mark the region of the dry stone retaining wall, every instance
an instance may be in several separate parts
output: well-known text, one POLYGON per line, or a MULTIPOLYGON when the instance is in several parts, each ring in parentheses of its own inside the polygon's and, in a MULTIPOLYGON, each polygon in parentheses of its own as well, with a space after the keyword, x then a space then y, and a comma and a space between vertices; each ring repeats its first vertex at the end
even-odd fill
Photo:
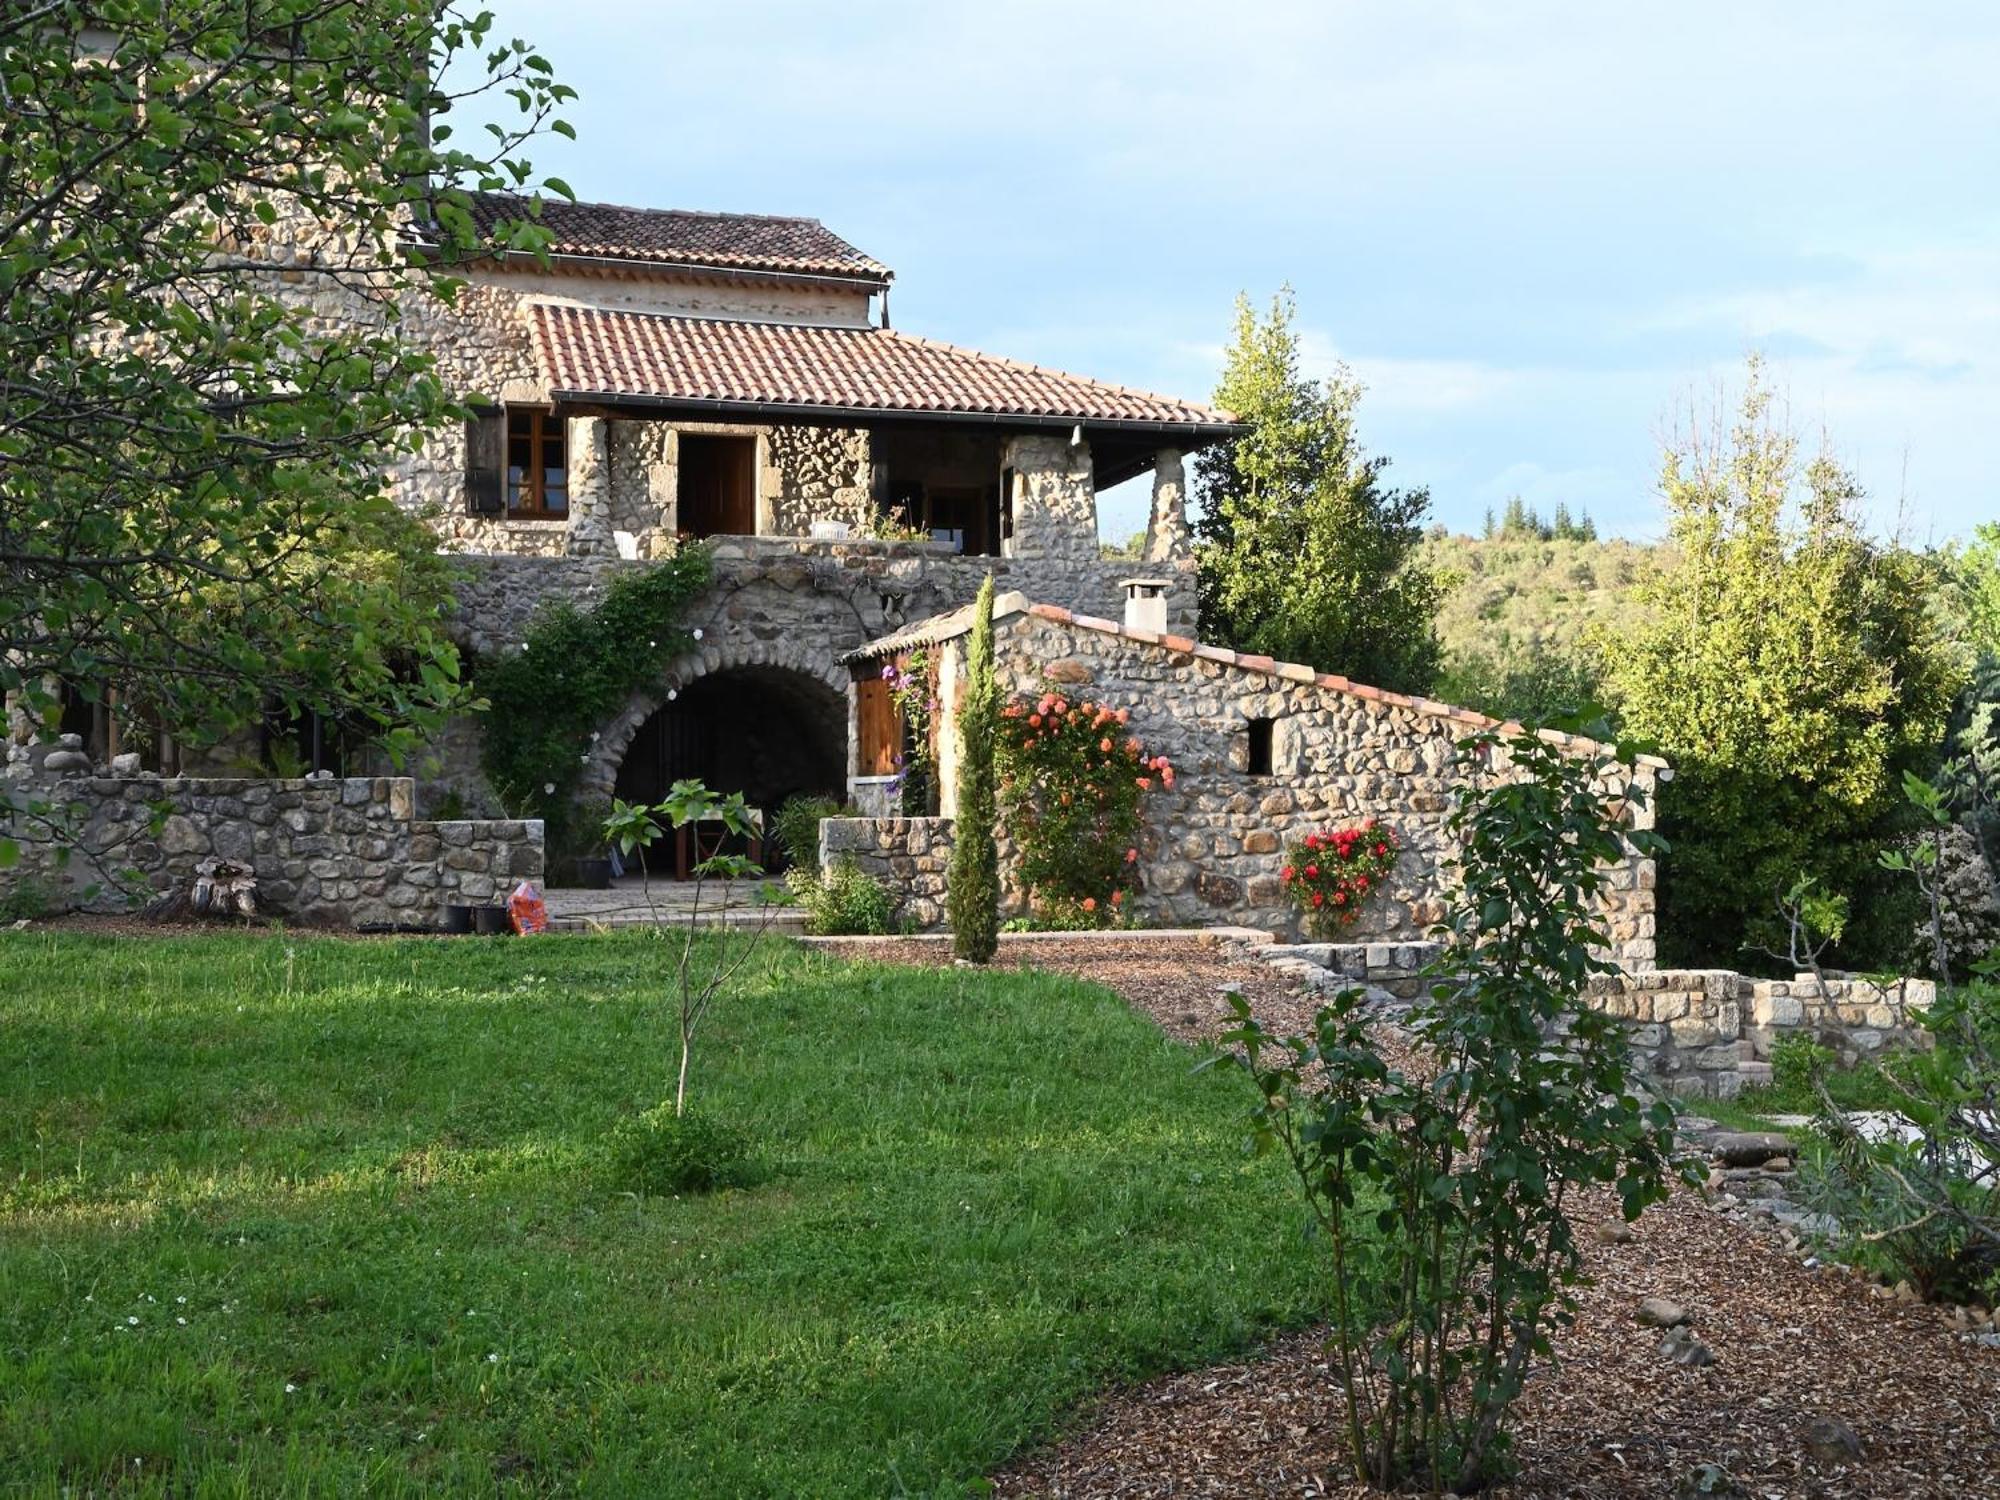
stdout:
POLYGON ((442 903, 494 904, 523 879, 540 882, 543 868, 543 830, 540 821, 497 820, 421 821, 415 817, 415 783, 402 777, 332 779, 180 778, 80 775, 9 776, 0 787, 15 800, 66 809, 76 849, 104 852, 95 862, 75 854, 64 867, 53 844, 33 838, 34 826, 18 816, 0 829, 23 841, 23 860, 0 876, 0 891, 32 881, 53 892, 58 906, 99 912, 125 912, 136 898, 190 885, 198 862, 214 856, 251 867, 257 876, 259 912, 308 924, 434 928, 442 903), (108 875, 143 888, 133 893, 108 875))
MULTIPOLYGON (((1885 1047, 1925 1045, 1917 1015, 1936 1001, 1934 983, 1906 978, 1886 985, 1857 977, 1800 975, 1789 981, 1758 979, 1727 970, 1648 970, 1593 977, 1585 993, 1593 1006, 1625 1022, 1640 1072, 1676 1096, 1731 1098, 1747 1086, 1770 1082, 1772 1046, 1785 1035, 1806 1035, 1849 1055, 1873 1053, 1885 1047)), ((1245 952, 1321 989, 1362 986, 1400 1003, 1416 999, 1438 980, 1427 972, 1442 950, 1435 942, 1348 944, 1252 944, 1245 952)))
POLYGON ((935 930, 947 922, 947 869, 952 838, 952 820, 945 818, 863 818, 829 818, 820 823, 820 856, 823 869, 844 858, 889 890, 896 898, 898 917, 920 930, 935 930))

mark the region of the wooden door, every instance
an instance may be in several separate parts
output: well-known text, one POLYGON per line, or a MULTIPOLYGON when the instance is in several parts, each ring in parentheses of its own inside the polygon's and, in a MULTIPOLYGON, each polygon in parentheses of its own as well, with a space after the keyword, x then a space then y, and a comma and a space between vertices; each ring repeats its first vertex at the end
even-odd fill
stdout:
POLYGON ((678 468, 678 531, 695 538, 723 535, 752 535, 756 534, 756 439, 685 434, 680 438, 678 468))

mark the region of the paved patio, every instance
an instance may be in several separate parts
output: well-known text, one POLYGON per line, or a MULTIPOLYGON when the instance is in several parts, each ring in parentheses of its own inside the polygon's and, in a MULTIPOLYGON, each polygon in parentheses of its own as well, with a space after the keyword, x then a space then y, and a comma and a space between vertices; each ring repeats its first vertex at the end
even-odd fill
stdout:
MULTIPOLYGON (((752 926, 762 919, 760 893, 768 891, 774 898, 785 894, 783 882, 739 883, 729 890, 726 906, 723 887, 710 881, 700 887, 700 908, 696 914, 696 883, 653 879, 649 889, 639 877, 625 877, 604 890, 549 888, 545 894, 551 930, 583 931, 598 927, 711 925, 752 926)), ((806 914, 797 907, 783 907, 773 914, 773 930, 802 932, 806 914)))

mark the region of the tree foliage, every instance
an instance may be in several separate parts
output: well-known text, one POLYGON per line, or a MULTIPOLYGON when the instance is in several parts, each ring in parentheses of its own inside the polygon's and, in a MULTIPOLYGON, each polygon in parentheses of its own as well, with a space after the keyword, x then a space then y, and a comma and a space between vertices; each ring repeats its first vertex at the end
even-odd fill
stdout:
POLYGON ((977 964, 989 963, 997 949, 1000 888, 996 836, 997 758, 1001 695, 995 671, 993 628, 994 585, 990 574, 981 584, 966 652, 966 677, 957 716, 959 752, 954 833, 947 871, 948 916, 955 957, 977 964))
POLYGON ((1949 805, 1974 842, 1978 858, 1990 871, 2000 867, 2000 522, 1977 526, 1972 542, 1947 552, 1946 571, 1950 586, 1942 596, 1942 610, 1969 663, 1968 679, 1953 709, 1947 735, 1945 760, 1939 778, 1949 805))
POLYGON ((1645 611, 1640 588, 1662 565, 1669 550, 1621 539, 1561 540, 1500 528, 1488 539, 1432 532, 1423 546, 1428 566, 1450 582, 1436 621, 1444 658, 1434 696, 1504 718, 1546 719, 1606 702, 1603 643, 1632 629, 1645 611))
POLYGON ((1427 490, 1391 490, 1382 482, 1389 460, 1364 453, 1354 427, 1361 386, 1342 366, 1325 383, 1304 376, 1290 289, 1275 296, 1267 318, 1259 318, 1246 297, 1237 302, 1235 335, 1214 399, 1251 428, 1232 444, 1208 450, 1196 458, 1200 606, 1206 634, 1236 648, 1296 661, 1396 690, 1427 692, 1438 670, 1439 650, 1433 622, 1442 584, 1417 552, 1429 503, 1427 490))
POLYGON ((1589 542, 1597 540, 1597 527, 1586 511, 1579 510, 1573 516, 1566 502, 1558 502, 1550 519, 1544 520, 1532 505, 1517 495, 1510 498, 1498 518, 1490 507, 1485 513, 1483 539, 1527 539, 1545 541, 1570 541, 1589 542))
POLYGON ((464 187, 528 187, 521 150, 570 95, 526 44, 495 37, 489 19, 434 0, 55 0, 11 6, 0 19, 0 546, 0 686, 46 719, 52 679, 123 690, 186 740, 210 739, 255 717, 270 698, 369 725, 394 749, 408 746, 463 696, 441 621, 448 599, 429 536, 383 498, 384 469, 461 409, 399 325, 411 298, 453 295, 452 265, 494 243, 539 251, 547 235, 528 222, 476 234, 464 187), (452 108, 496 92, 519 111, 469 147, 452 138, 452 108), (318 293, 348 297, 356 315, 329 319, 307 304, 318 293), (413 229, 430 248, 411 255, 413 229))
POLYGON ((1895 961, 1913 914, 1898 907, 1877 870, 1874 853, 1898 824, 1902 772, 1925 769, 1936 753, 1962 669, 1926 600, 1938 583, 1936 559, 1866 540, 1857 527, 1858 483, 1825 453, 1804 461, 1797 437, 1777 418, 1759 366, 1753 361, 1737 420, 1724 431, 1721 418, 1678 435, 1666 452, 1662 480, 1673 548, 1671 562, 1642 592, 1647 611, 1625 635, 1611 665, 1626 731, 1655 745, 1677 769, 1661 798, 1661 827, 1676 851, 1660 875, 1662 960, 1735 963, 1749 941, 1775 946, 1776 935, 1761 914, 1803 875, 1848 898, 1854 914, 1839 952, 1852 964, 1895 961))

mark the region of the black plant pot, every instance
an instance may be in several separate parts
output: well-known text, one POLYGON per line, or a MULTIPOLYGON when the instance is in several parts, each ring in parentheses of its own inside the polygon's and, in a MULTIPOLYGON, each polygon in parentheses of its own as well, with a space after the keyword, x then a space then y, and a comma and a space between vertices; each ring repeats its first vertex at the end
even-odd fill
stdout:
POLYGON ((475 931, 481 936, 505 935, 512 931, 506 906, 480 906, 472 909, 475 931))
POLYGON ((612 875, 611 861, 607 858, 579 858, 574 861, 574 878, 578 888, 592 890, 604 890, 610 887, 612 875))
POLYGON ((444 905, 441 910, 440 930, 447 935, 463 935, 471 933, 474 929, 473 907, 454 903, 444 905))

